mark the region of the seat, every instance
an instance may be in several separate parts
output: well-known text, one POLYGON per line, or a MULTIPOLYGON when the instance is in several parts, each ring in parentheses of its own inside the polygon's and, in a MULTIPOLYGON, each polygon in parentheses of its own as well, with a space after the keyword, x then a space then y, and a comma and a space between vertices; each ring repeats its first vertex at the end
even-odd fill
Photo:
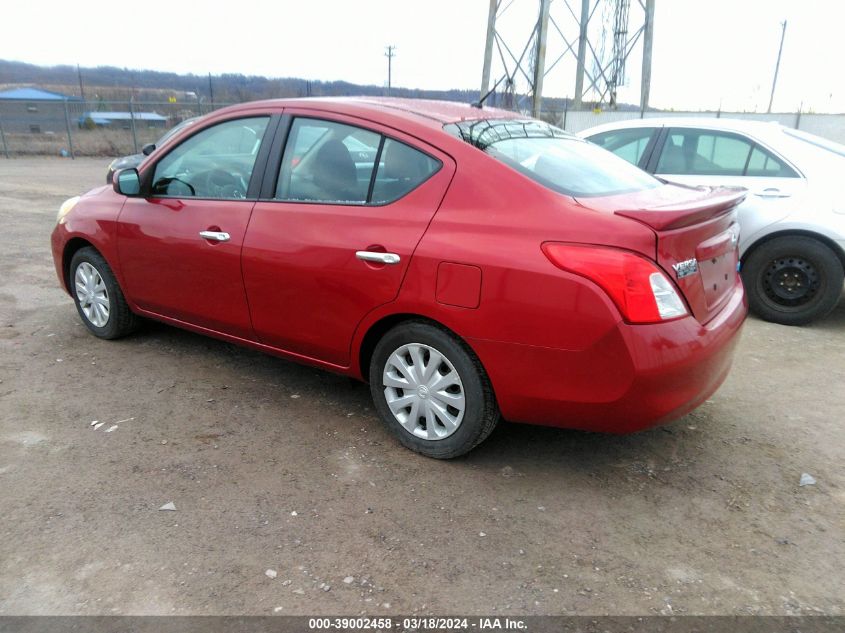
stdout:
POLYGON ((401 143, 387 139, 383 155, 384 171, 384 179, 377 180, 373 193, 373 202, 389 202, 400 198, 419 184, 431 173, 430 160, 427 156, 401 143))
POLYGON ((317 190, 316 194, 321 200, 330 201, 336 201, 359 200, 360 198, 356 192, 357 185, 356 166, 347 148, 340 140, 331 139, 321 146, 314 158, 313 165, 311 170, 314 184, 317 190))
POLYGON ((687 158, 682 147, 669 143, 668 142, 662 153, 657 169, 657 173, 670 174, 685 174, 689 171, 687 163, 687 158))

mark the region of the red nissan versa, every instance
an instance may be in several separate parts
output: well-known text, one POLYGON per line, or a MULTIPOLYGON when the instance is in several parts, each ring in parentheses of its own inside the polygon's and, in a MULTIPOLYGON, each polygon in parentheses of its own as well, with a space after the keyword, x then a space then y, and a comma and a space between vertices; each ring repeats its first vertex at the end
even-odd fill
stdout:
POLYGON ((744 196, 741 190, 692 188, 665 184, 610 153, 547 124, 509 112, 450 103, 386 99, 351 99, 258 101, 219 110, 172 138, 137 168, 117 172, 112 187, 101 187, 63 203, 51 240, 57 273, 89 331, 108 340, 132 333, 143 316, 368 381, 377 411, 404 446, 437 459, 460 456, 488 437, 499 419, 607 432, 630 432, 682 416, 714 392, 727 374, 747 309, 736 263, 738 232, 734 209, 744 196))

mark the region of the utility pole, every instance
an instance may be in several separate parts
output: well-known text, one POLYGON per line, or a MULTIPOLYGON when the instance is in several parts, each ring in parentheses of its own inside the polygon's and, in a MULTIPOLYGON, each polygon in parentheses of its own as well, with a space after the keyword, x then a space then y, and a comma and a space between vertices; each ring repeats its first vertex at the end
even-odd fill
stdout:
POLYGON ((83 82, 81 71, 79 64, 77 64, 78 78, 80 90, 80 96, 82 101, 84 102, 85 98, 83 82))
POLYGON ((643 34, 643 52, 641 78, 641 101, 640 105, 641 113, 645 112, 649 106, 652 63, 652 57, 654 26, 654 20, 655 0, 646 0, 645 9, 645 18, 643 34))
POLYGON ((767 110, 767 113, 771 113, 772 105, 777 81, 783 46, 787 22, 785 19, 781 24, 782 32, 778 54, 775 68, 773 81, 770 98, 767 110))
POLYGON ((537 37, 534 64, 534 70, 532 116, 537 119, 541 114, 543 82, 545 73, 545 63, 549 15, 550 0, 540 0, 540 13, 537 28, 537 37))
POLYGON ((208 76, 208 84, 210 96, 210 100, 213 111, 214 101, 214 97, 212 81, 211 73, 209 71, 208 76))
POLYGON ((489 4, 487 28, 486 41, 485 45, 480 96, 481 99, 487 94, 489 87, 493 48, 496 32, 495 27, 496 21, 496 17, 498 10, 499 0, 489 0, 489 4))
POLYGON ((387 93, 389 97, 392 85, 392 59, 395 55, 395 45, 391 45, 386 47, 386 51, 385 55, 388 59, 388 78, 387 93))
POLYGON ((576 76, 573 107, 577 110, 582 108, 583 88, 585 69, 585 61, 588 41, 587 40, 588 25, 590 17, 590 0, 582 0, 579 24, 579 34, 577 55, 576 76))

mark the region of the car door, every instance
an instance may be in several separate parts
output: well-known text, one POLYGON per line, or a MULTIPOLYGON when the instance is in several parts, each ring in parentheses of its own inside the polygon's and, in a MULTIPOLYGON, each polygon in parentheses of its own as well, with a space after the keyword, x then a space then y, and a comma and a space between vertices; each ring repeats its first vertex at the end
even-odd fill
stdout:
POLYGON ((799 200, 806 187, 806 181, 785 159, 749 136, 729 131, 687 127, 668 127, 665 132, 662 141, 649 166, 657 176, 673 182, 695 186, 737 186, 747 188, 749 193, 738 209, 738 218, 742 229, 741 246, 742 251, 749 239, 762 228, 787 216, 800 204, 799 200))
POLYGON ((189 324, 245 338, 254 338, 241 273, 240 255, 244 237, 260 183, 260 165, 269 149, 264 139, 273 129, 270 115, 252 115, 223 121, 198 131, 147 168, 142 176, 148 196, 127 198, 118 222, 118 249, 121 269, 128 294, 140 309, 189 324))
POLYGON ((289 352, 340 366, 349 366, 351 340, 357 325, 370 310, 395 299, 415 248, 443 198, 454 171, 454 162, 446 155, 414 139, 374 123, 337 115, 315 117, 306 111, 293 111, 283 124, 287 131, 284 152, 279 141, 274 142, 277 164, 269 164, 261 199, 255 207, 243 247, 243 273, 254 327, 259 341, 289 352))

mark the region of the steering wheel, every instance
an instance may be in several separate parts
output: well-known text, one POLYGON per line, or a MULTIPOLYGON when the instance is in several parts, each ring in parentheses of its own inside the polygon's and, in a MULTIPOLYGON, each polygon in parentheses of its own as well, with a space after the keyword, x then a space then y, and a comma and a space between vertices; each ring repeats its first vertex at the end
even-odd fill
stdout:
POLYGON ((205 186, 211 197, 233 199, 241 199, 245 198, 247 190, 247 185, 242 175, 226 171, 218 168, 209 170, 205 175, 205 186))

